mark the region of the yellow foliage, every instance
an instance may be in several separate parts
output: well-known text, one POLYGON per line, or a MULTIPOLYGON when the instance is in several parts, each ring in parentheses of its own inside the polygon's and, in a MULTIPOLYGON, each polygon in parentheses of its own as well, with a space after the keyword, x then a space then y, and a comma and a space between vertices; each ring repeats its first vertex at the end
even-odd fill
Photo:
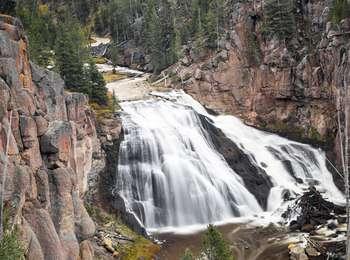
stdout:
POLYGON ((40 4, 38 7, 38 13, 42 16, 44 16, 48 14, 49 10, 49 8, 47 4, 40 4))

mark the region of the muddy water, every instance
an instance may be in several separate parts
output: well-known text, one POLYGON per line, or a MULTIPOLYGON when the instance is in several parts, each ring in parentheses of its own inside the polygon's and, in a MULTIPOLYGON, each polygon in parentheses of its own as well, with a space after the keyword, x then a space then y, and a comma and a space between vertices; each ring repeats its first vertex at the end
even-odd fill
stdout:
MULTIPOLYGON (((288 250, 288 244, 291 243, 299 242, 301 238, 296 235, 290 234, 287 235, 284 229, 273 226, 263 227, 256 227, 245 224, 226 224, 228 225, 219 226, 218 228, 229 242, 236 260, 285 260, 289 259, 288 250)), ((154 234, 154 237, 161 241, 164 241, 159 257, 162 260, 179 260, 186 248, 191 249, 196 255, 200 252, 201 243, 204 231, 203 231, 192 234, 185 234, 187 235, 171 233, 154 234)))

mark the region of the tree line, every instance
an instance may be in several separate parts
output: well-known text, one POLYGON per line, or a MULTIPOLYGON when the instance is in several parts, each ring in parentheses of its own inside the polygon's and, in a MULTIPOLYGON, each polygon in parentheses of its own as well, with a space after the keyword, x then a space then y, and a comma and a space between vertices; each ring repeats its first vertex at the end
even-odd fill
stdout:
POLYGON ((181 46, 190 42, 195 42, 195 51, 199 51, 205 48, 214 49, 218 47, 218 40, 223 33, 228 14, 226 9, 224 0, 179 0, 175 1, 165 0, 111 0, 109 3, 101 4, 95 16, 94 23, 94 29, 96 33, 103 35, 110 33, 114 42, 114 46, 119 46, 124 42, 132 40, 139 46, 145 49, 146 53, 150 55, 154 71, 159 72, 163 69, 172 64, 181 56, 181 46))

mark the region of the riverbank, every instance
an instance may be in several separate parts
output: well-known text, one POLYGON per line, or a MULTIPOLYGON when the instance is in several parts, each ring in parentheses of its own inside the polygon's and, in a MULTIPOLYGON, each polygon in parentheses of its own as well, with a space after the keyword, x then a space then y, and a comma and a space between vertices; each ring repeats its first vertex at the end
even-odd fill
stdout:
MULTIPOLYGON (((292 243, 303 243, 303 238, 302 234, 294 233, 289 233, 285 228, 276 226, 272 224, 264 227, 247 224, 242 223, 242 224, 235 223, 233 224, 226 224, 218 227, 218 230, 223 233, 224 238, 230 243, 235 260, 264 260, 268 259, 279 260, 284 260, 289 259, 288 245, 292 243)), ((170 233, 154 234, 154 238, 163 242, 159 255, 160 259, 178 260, 183 254, 187 247, 196 255, 200 253, 202 238, 205 231, 200 231, 192 234, 182 234, 170 233)))

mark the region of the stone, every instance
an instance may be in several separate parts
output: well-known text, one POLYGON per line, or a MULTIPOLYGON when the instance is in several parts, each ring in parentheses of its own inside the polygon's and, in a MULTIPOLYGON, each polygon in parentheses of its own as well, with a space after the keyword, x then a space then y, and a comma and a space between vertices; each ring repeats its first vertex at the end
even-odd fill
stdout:
POLYGON ((90 241, 86 240, 85 240, 80 243, 80 258, 83 260, 93 260, 94 258, 94 250, 92 245, 90 241))
POLYGON ((37 136, 39 137, 45 134, 48 128, 48 121, 41 115, 37 115, 33 117, 35 118, 34 119, 36 124, 37 132, 37 136))
POLYGON ((102 242, 103 246, 109 251, 112 253, 116 252, 115 251, 115 249, 114 249, 112 240, 109 238, 104 238, 102 242))
POLYGON ((70 123, 65 121, 54 121, 49 123, 48 131, 43 135, 40 140, 40 144, 41 152, 48 155, 57 154, 57 159, 63 162, 68 162, 70 156, 71 148, 71 142, 72 128, 70 123))
POLYGON ((298 245, 294 245, 289 247, 290 256, 290 260, 307 260, 309 259, 305 252, 304 248, 298 245))
POLYGON ((202 78, 202 71, 200 69, 196 69, 194 73, 194 78, 197 80, 201 80, 202 78))
POLYGON ((308 244, 305 249, 306 254, 310 257, 316 257, 321 255, 321 253, 319 252, 313 247, 308 244))

